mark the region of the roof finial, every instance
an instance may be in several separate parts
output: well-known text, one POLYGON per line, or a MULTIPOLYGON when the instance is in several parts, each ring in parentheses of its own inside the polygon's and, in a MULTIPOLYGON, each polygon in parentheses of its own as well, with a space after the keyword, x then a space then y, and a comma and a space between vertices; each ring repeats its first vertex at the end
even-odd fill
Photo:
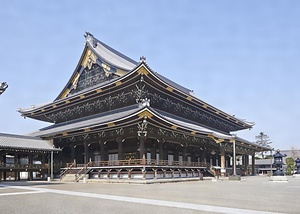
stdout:
POLYGON ((85 37, 87 42, 88 40, 95 49, 97 47, 97 43, 95 39, 94 38, 94 37, 91 33, 87 32, 86 31, 84 37, 85 37))
POLYGON ((145 56, 141 56, 140 58, 140 62, 146 62, 146 57, 145 56))
POLYGON ((0 96, 3 92, 4 94, 4 91, 8 88, 8 84, 6 82, 2 82, 0 85, 0 96))
POLYGON ((87 32, 86 31, 84 36, 85 38, 89 37, 93 37, 93 35, 91 33, 87 32))

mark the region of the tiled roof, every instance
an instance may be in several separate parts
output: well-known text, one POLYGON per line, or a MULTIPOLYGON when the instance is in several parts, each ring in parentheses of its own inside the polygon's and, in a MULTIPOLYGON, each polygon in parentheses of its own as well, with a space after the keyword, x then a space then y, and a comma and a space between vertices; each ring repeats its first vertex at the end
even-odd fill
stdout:
POLYGON ((53 147, 49 141, 40 139, 41 138, 27 136, 19 135, 8 134, 0 133, 0 148, 9 148, 20 149, 39 150, 49 150, 47 151, 61 150, 59 149, 53 148, 53 147))
POLYGON ((30 134, 32 136, 45 136, 51 134, 58 134, 64 132, 72 131, 77 130, 82 128, 86 128, 103 124, 123 118, 132 114, 142 109, 142 107, 138 105, 133 105, 135 106, 132 106, 116 110, 99 114, 79 119, 68 122, 56 124, 39 130, 30 134))
POLYGON ((89 46, 93 48, 97 54, 99 56, 105 61, 111 65, 115 66, 128 71, 133 69, 138 63, 126 56, 120 53, 114 49, 102 42, 93 37, 90 33, 86 36, 86 40, 89 46))
MULTIPOLYGON (((106 61, 108 64, 130 71, 136 67, 137 65, 138 67, 138 62, 135 61, 126 56, 119 52, 102 42, 97 39, 90 34, 88 34, 86 38, 88 45, 96 52, 98 56, 100 56, 102 60, 106 61)), ((160 74, 156 72, 154 73, 162 80, 171 86, 180 90, 187 94, 192 95, 192 91, 176 83, 160 74)))
POLYGON ((232 137, 232 135, 219 132, 208 128, 187 120, 183 118, 180 118, 176 116, 162 111, 156 110, 155 110, 158 114, 167 120, 177 125, 185 128, 190 129, 194 131, 206 134, 211 134, 216 137, 226 139, 231 139, 232 137))

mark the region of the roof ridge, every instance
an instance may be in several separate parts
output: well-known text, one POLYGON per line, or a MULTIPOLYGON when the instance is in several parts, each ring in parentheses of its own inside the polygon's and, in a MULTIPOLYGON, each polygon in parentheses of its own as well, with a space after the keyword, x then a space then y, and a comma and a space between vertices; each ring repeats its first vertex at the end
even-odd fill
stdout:
POLYGON ((0 132, 0 137, 9 137, 18 138, 22 138, 36 140, 41 140, 41 138, 32 136, 25 135, 15 134, 1 133, 0 132))
POLYGON ((97 47, 97 43, 99 43, 112 52, 122 58, 123 58, 128 61, 136 65, 138 64, 138 62, 134 60, 120 52, 108 45, 98 39, 91 34, 92 33, 87 32, 86 33, 85 37, 87 42, 90 42, 93 48, 96 48, 97 47))

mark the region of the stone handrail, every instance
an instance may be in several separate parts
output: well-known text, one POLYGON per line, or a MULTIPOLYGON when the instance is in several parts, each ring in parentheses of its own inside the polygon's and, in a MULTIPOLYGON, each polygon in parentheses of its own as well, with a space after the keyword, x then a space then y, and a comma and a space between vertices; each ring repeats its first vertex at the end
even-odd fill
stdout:
POLYGON ((69 165, 67 162, 67 168, 61 173, 59 177, 60 177, 60 180, 62 180, 65 175, 76 165, 75 162, 69 165))
POLYGON ((88 172, 88 169, 87 169, 92 163, 93 162, 89 162, 83 166, 82 169, 77 172, 75 176, 75 181, 78 182, 82 177, 84 175, 88 172))

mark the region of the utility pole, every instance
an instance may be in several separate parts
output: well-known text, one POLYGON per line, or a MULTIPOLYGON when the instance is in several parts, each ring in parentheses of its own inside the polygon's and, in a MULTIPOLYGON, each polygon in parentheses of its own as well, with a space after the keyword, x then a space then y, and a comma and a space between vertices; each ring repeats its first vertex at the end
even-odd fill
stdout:
POLYGON ((233 142, 233 176, 234 176, 238 175, 236 173, 236 147, 235 146, 236 140, 234 137, 233 142))
POLYGON ((270 176, 273 176, 273 172, 272 168, 273 162, 273 157, 272 152, 274 149, 275 148, 271 148, 270 151, 271 156, 270 159, 271 160, 270 167, 270 176))
POLYGON ((54 177, 53 174, 53 151, 51 151, 51 179, 52 181, 54 177))

